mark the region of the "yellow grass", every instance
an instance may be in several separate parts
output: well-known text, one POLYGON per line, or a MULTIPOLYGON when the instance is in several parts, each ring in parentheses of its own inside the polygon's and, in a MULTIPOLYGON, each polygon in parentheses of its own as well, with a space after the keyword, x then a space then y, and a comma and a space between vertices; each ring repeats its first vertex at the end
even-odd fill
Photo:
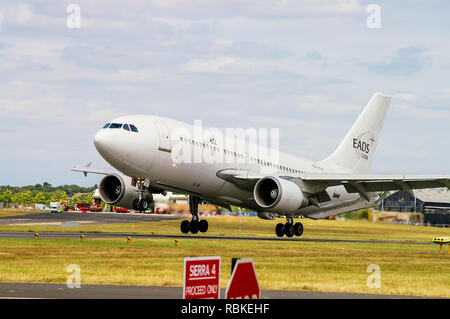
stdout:
MULTIPOLYGON (((212 240, 181 239, 176 249, 173 239, 141 239, 133 238, 131 244, 127 245, 126 237, 111 239, 92 239, 87 233, 84 239, 38 239, 0 239, 0 282, 32 282, 65 283, 69 274, 66 270, 69 264, 78 264, 81 268, 82 284, 118 284, 172 286, 182 286, 183 259, 188 256, 220 255, 222 259, 221 287, 225 288, 230 276, 231 257, 246 257, 253 258, 262 289, 277 289, 389 294, 443 297, 450 297, 450 254, 440 254, 438 245, 377 244, 369 243, 330 243, 278 241, 212 240), (366 268, 371 264, 378 264, 381 270, 381 288, 368 288, 366 282, 369 275, 366 268)), ((377 224, 358 221, 314 221, 304 219, 305 237, 314 238, 374 239, 420 241, 430 242, 435 236, 449 236, 449 229, 417 226, 377 224)), ((239 217, 208 218, 210 229, 207 235, 239 235, 274 236, 273 229, 277 221, 265 221, 254 218, 242 218, 241 227, 239 217)), ((57 226, 33 227, 32 231, 54 230, 87 231, 107 231, 166 234, 179 234, 179 220, 133 224, 85 226, 76 229, 57 226)))

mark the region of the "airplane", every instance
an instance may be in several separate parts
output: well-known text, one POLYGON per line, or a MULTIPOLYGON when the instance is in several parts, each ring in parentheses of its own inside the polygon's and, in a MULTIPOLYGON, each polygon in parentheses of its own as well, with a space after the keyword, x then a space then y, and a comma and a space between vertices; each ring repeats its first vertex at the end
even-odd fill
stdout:
POLYGON ((311 161, 287 154, 269 146, 256 144, 253 140, 239 138, 233 143, 224 142, 234 139, 215 130, 210 130, 160 116, 136 115, 123 116, 113 119, 97 132, 94 138, 94 144, 99 154, 120 173, 90 168, 91 163, 83 167, 74 166, 73 171, 106 175, 99 182, 100 196, 105 203, 136 210, 144 211, 152 207, 152 194, 164 194, 169 191, 188 195, 191 220, 183 220, 180 225, 181 232, 195 234, 208 231, 208 221, 198 217, 198 204, 208 202, 231 210, 231 205, 254 210, 259 218, 272 220, 284 216, 287 223, 278 223, 274 230, 278 237, 302 236, 304 226, 299 222, 294 223, 294 218, 319 219, 334 215, 376 206, 393 191, 402 190, 414 196, 413 189, 450 187, 450 175, 410 175, 398 174, 378 175, 369 173, 372 161, 392 97, 379 93, 375 93, 335 151, 325 159, 318 161, 311 161))

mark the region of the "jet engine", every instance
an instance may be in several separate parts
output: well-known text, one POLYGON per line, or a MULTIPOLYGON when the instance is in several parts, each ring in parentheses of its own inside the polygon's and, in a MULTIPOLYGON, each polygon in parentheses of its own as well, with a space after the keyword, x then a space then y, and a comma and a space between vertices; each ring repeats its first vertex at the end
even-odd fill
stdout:
POLYGON ((275 220, 278 216, 276 214, 265 212, 257 212, 257 216, 262 219, 271 220, 275 220))
POLYGON ((269 176, 260 179, 256 184, 254 188, 254 197, 257 204, 266 211, 271 211, 281 213, 291 213, 309 205, 308 199, 304 194, 300 187, 294 182, 285 179, 269 176))
MULTIPOLYGON (((134 209, 133 204, 135 200, 139 198, 138 192, 138 188, 131 185, 131 178, 127 176, 123 175, 115 174, 110 174, 101 179, 99 186, 99 191, 101 199, 106 203, 109 204, 129 209, 134 209)), ((153 201, 152 193, 150 193, 148 189, 145 190, 143 198, 149 202, 153 201)))

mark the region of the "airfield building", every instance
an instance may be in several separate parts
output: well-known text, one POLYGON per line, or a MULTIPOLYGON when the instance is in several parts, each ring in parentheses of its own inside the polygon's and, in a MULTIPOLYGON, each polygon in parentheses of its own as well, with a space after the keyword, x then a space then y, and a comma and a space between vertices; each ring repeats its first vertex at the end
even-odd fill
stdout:
POLYGON ((379 210, 384 211, 409 212, 418 212, 424 214, 424 224, 437 225, 446 225, 450 228, 450 192, 446 189, 425 189, 423 190, 413 190, 415 197, 414 197, 403 191, 397 192, 385 199, 379 206, 379 210))

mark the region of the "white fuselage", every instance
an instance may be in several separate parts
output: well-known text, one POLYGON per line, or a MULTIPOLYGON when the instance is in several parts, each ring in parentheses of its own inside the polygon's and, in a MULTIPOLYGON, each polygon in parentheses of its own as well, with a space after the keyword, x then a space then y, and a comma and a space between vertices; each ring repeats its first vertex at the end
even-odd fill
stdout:
MULTIPOLYGON (((286 154, 273 149, 246 142, 244 149, 237 139, 222 136, 214 130, 201 130, 193 125, 162 117, 142 115, 134 115, 115 118, 109 123, 133 124, 139 132, 117 128, 104 128, 97 133, 94 140, 95 147, 104 159, 116 169, 127 176, 147 179, 153 187, 194 195, 218 204, 234 205, 262 211, 254 201, 253 192, 241 189, 234 184, 217 176, 218 171, 229 170, 246 175, 260 175, 300 177, 304 174, 322 172, 337 172, 329 167, 322 167, 317 163, 286 154), (226 140, 234 140, 234 143, 227 143, 226 140)), ((289 214, 293 216, 302 215, 313 218, 321 218, 331 215, 373 206, 375 200, 367 201, 356 193, 348 193, 342 185, 325 188, 330 200, 320 203, 320 208, 312 205, 289 214)))

